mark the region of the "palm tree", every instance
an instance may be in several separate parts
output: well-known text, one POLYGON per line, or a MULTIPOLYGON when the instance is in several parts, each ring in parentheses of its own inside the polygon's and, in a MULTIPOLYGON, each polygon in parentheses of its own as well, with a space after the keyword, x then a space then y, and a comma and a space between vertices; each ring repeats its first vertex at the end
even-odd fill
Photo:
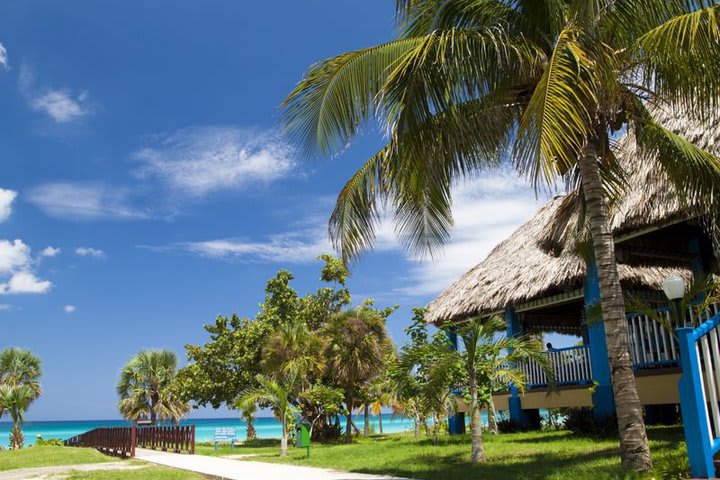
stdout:
POLYGON ((609 219, 609 192, 622 184, 623 175, 612 151, 613 137, 619 132, 630 130, 640 156, 657 156, 659 172, 684 196, 717 211, 720 160, 657 122, 649 103, 661 108, 671 102, 704 119, 716 111, 720 79, 720 5, 707 0, 397 0, 400 38, 384 44, 345 53, 313 65, 283 104, 285 127, 309 155, 339 152, 368 120, 377 120, 388 139, 388 145, 366 162, 341 190, 330 223, 330 235, 346 262, 370 248, 385 205, 393 207, 397 235, 411 252, 431 254, 450 239, 452 184, 508 159, 539 189, 555 183, 558 176, 565 177, 581 194, 594 250, 618 422, 623 467, 635 470, 648 470, 652 464, 628 348, 623 301, 609 219))
POLYGON ((256 379, 258 386, 244 391, 238 398, 234 404, 235 408, 245 411, 258 405, 267 405, 271 407, 276 418, 281 422, 282 430, 280 456, 283 457, 287 456, 288 441, 288 424, 296 410, 292 402, 291 398, 295 393, 297 386, 298 378, 296 373, 292 372, 286 375, 276 378, 272 378, 262 375, 257 375, 256 379))
POLYGON ((179 399, 172 388, 177 369, 177 356, 169 350, 146 350, 138 353, 124 366, 117 387, 117 392, 120 397, 118 408, 123 417, 134 421, 149 418, 154 425, 157 421, 169 420, 177 424, 189 411, 189 405, 179 399))
POLYGON ((458 332, 465 351, 453 353, 461 357, 467 372, 470 397, 470 406, 471 420, 470 425, 472 441, 471 460, 474 463, 485 461, 480 414, 482 404, 479 400, 479 391, 485 391, 487 410, 492 411, 492 393, 496 385, 512 385, 522 391, 525 389, 525 375, 518 367, 521 362, 533 361, 549 374, 552 383, 552 366, 539 341, 520 337, 507 337, 498 333, 504 329, 504 321, 497 317, 491 317, 482 321, 471 321, 461 327, 458 332))
POLYGON ((254 404, 250 405, 246 405, 241 411, 241 415, 243 419, 246 423, 246 429, 247 431, 246 436, 246 440, 249 441, 255 440, 257 437, 256 430, 254 426, 255 414, 258 407, 254 404))
POLYGON ((325 352, 328 375, 340 386, 344 389, 346 408, 346 444, 352 441, 352 412, 357 406, 362 389, 368 385, 384 371, 387 359, 387 353, 393 349, 387 333, 383 317, 368 307, 359 307, 333 315, 322 330, 327 340, 325 352))
POLYGON ((34 394, 34 400, 41 395, 42 390, 38 380, 42 374, 41 365, 41 360, 29 350, 15 347, 11 347, 0 352, 0 385, 18 386, 23 385, 30 387, 34 394))
POLYGON ((301 388, 307 388, 312 380, 321 376, 325 367, 325 360, 323 355, 324 345, 324 338, 310 331, 304 322, 296 322, 291 324, 283 324, 267 338, 263 346, 262 355, 262 363, 263 371, 275 377, 287 375, 295 371, 302 383, 301 388))
POLYGON ((0 409, 9 412, 13 422, 13 428, 10 437, 10 449, 19 449, 23 447, 24 441, 24 437, 21 429, 21 425, 24 420, 24 413, 30 404, 36 397, 36 393, 31 386, 25 385, 14 385, 4 384, 0 386, 0 409))

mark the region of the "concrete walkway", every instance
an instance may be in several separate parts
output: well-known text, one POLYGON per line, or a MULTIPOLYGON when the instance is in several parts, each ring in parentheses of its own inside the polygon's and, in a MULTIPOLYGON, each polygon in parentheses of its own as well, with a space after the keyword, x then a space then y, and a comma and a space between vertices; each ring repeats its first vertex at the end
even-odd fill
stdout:
POLYGON ((210 456, 178 454, 141 449, 136 449, 136 459, 170 467, 186 470, 229 480, 372 480, 407 480, 396 477, 381 476, 291 465, 267 463, 252 461, 242 461, 210 456))
POLYGON ((88 472, 92 471, 123 470, 133 470, 145 468, 143 465, 132 465, 125 462, 109 462, 107 463, 81 464, 26 468, 3 471, 0 471, 0 480, 31 480, 61 479, 70 476, 70 471, 81 471, 88 472))

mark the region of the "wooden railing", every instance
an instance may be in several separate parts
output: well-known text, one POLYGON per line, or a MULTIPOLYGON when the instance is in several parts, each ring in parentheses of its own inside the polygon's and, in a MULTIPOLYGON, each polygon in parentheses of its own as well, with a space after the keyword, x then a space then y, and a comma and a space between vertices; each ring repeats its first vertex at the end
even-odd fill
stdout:
POLYGON ((169 426, 141 427, 137 429, 137 446, 142 448, 157 449, 165 451, 186 452, 193 454, 195 450, 195 425, 188 426, 169 426))
POLYGON ((105 453, 116 455, 134 457, 136 447, 194 454, 195 450, 195 426, 164 426, 138 427, 134 426, 126 427, 97 428, 65 440, 64 445, 71 447, 83 447, 96 448, 105 453))
MULTIPOLYGON (((545 353, 548 357, 553 369, 553 374, 555 385, 583 384, 593 382, 590 358, 590 346, 577 346, 573 347, 552 350, 545 353)), ((525 375, 528 388, 544 387, 549 385, 548 374, 537 362, 531 360, 518 363, 518 367, 525 375)))
POLYGON ((137 427, 133 426, 130 427, 97 428, 76 436, 70 438, 64 441, 65 446, 74 447, 85 447, 96 448, 102 452, 114 455, 134 457, 135 452, 137 427))

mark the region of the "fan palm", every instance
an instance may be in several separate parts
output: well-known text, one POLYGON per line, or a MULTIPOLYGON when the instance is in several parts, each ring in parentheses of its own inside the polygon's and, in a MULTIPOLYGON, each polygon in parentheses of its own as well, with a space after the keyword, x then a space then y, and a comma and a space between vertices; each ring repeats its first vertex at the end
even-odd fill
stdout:
POLYGON ((10 449, 19 449, 23 447, 24 441, 24 436, 22 432, 21 425, 24 420, 24 413, 30 404, 36 397, 36 393, 31 386, 25 385, 12 385, 4 384, 0 386, 0 408, 9 413, 12 419, 13 427, 10 437, 10 449))
POLYGON ((323 354, 324 344, 323 338, 310 331, 303 321, 282 325, 268 337, 263 346, 262 353, 262 361, 263 371, 267 372, 272 376, 282 376, 294 371, 302 381, 302 388, 307 387, 312 378, 318 378, 322 373, 325 366, 323 354))
POLYGON ((298 380, 297 372, 288 372, 290 373, 273 378, 262 375, 258 375, 256 379, 258 386, 254 388, 248 389, 241 393, 234 405, 235 408, 245 411, 255 408, 258 404, 270 406, 275 416, 281 423, 282 431, 280 457, 287 457, 288 439, 288 424, 296 410, 292 402, 292 397, 296 392, 298 380))
POLYGON ((0 385, 18 386, 23 385, 30 387, 34 394, 34 398, 40 397, 42 391, 38 380, 42 374, 40 359, 29 350, 20 348, 11 347, 0 352, 0 385))
POLYGON ((116 389, 119 396, 118 408, 123 417, 135 421, 149 417, 154 425, 157 421, 169 420, 176 423, 189 412, 189 405, 181 400, 174 394, 172 386, 177 369, 177 358, 173 352, 166 350, 146 350, 138 353, 124 366, 116 389))
POLYGON ((367 386, 384 371, 388 352, 392 350, 392 345, 388 336, 383 317, 373 310, 365 306, 335 314, 324 326, 323 333, 327 340, 325 351, 327 374, 335 383, 344 389, 346 408, 346 442, 350 444, 352 437, 352 412, 356 408, 362 389, 367 386))
POLYGON ((670 102, 703 119, 716 112, 720 74, 720 5, 704 0, 397 0, 400 34, 395 41, 342 54, 313 65, 284 103, 284 125, 308 154, 340 152, 368 119, 377 119, 388 138, 388 144, 365 163, 341 190, 330 223, 330 236, 346 261, 371 248, 384 204, 393 207, 396 234, 411 252, 432 254, 449 240, 452 223, 452 184, 508 159, 540 189, 564 175, 580 192, 585 207, 594 250, 619 428, 623 466, 635 470, 647 470, 652 464, 628 349, 623 302, 609 221, 610 193, 622 184, 622 173, 611 150, 616 133, 631 128, 639 154, 658 157, 658 172, 688 198, 708 208, 717 209, 720 160, 657 122, 652 112, 670 102))

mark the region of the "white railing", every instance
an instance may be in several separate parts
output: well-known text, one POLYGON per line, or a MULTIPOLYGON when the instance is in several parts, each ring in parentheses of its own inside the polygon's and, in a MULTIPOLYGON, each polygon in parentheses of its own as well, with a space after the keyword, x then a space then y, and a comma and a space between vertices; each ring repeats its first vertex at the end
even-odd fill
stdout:
POLYGON ((679 348, 675 334, 668 330, 669 325, 673 330, 677 328, 698 325, 719 313, 720 309, 719 304, 713 304, 703 311, 699 312, 696 306, 689 307, 682 324, 677 324, 672 321, 669 310, 658 311, 658 314, 663 322, 661 323, 645 314, 632 314, 628 316, 628 339, 632 361, 636 368, 646 367, 669 364, 677 364, 679 360, 679 348))
POLYGON ((692 476, 696 478, 715 478, 716 474, 713 459, 720 449, 720 315, 716 304, 707 313, 710 317, 699 326, 681 328, 677 330, 679 346, 683 369, 679 390, 687 448, 692 476))
MULTIPOLYGON (((551 350, 543 354, 548 356, 552 369, 555 384, 560 385, 588 383, 592 381, 592 372, 590 358, 590 346, 577 346, 567 348, 551 350)), ((535 387, 548 386, 549 382, 548 374, 541 366, 538 362, 530 360, 518 364, 518 368, 523 372, 526 378, 526 385, 530 388, 535 387)))

